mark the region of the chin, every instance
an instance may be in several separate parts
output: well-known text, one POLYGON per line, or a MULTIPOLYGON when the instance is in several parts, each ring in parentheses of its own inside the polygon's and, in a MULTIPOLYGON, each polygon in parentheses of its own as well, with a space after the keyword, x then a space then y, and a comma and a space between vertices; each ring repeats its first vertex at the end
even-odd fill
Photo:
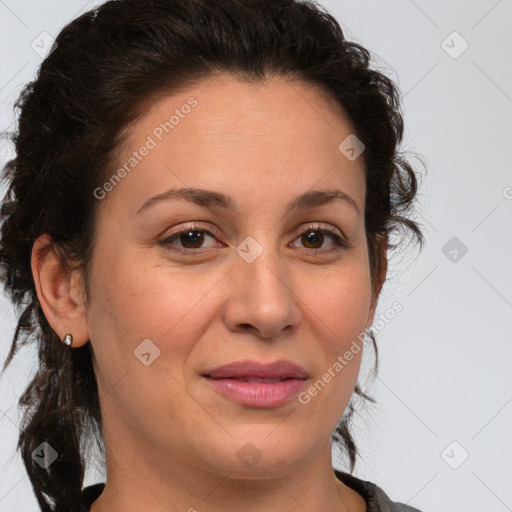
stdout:
POLYGON ((285 475, 296 467, 303 464, 308 455, 304 451, 305 447, 303 442, 299 442, 302 436, 283 431, 278 434, 277 432, 280 427, 276 425, 262 425, 258 426, 250 425, 251 435, 236 435, 232 432, 233 438, 224 446, 217 445, 212 463, 217 471, 231 473, 232 477, 242 479, 268 479, 270 475, 277 477, 285 475))

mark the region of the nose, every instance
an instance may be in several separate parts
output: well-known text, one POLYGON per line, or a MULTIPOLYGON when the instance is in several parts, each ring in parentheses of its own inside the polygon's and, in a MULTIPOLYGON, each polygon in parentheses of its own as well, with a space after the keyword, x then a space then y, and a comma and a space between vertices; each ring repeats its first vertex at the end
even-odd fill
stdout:
POLYGON ((292 273, 284 260, 276 251, 269 249, 264 249, 258 257, 250 263, 243 257, 237 255, 234 265, 227 277, 228 298, 225 309, 224 318, 227 327, 233 332, 243 332, 250 330, 255 335, 263 339, 274 339, 288 335, 297 329, 301 320, 301 314, 298 306, 302 301, 294 291, 294 280, 297 275, 292 273))

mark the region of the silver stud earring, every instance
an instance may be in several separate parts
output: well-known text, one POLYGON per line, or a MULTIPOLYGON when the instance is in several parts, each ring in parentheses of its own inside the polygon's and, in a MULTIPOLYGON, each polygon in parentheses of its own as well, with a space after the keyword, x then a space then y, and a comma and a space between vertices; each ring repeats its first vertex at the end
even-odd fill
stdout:
POLYGON ((71 334, 66 334, 63 340, 63 344, 64 344, 69 347, 71 347, 73 338, 71 334))

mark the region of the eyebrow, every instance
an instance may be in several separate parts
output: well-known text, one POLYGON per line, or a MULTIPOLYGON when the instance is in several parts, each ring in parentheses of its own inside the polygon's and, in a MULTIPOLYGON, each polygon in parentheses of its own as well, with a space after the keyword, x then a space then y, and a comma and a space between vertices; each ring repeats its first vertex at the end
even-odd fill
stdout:
MULTIPOLYGON (((204 189, 196 188, 173 188, 167 191, 149 198, 139 209, 136 213, 137 215, 146 210, 153 205, 162 201, 167 201, 175 199, 182 199, 204 207, 215 207, 235 211, 240 211, 235 199, 222 193, 204 189)), ((352 207, 361 216, 357 203, 351 196, 341 190, 335 189, 328 189, 326 190, 317 190, 309 191, 298 196, 287 204, 285 209, 286 213, 298 209, 306 209, 320 206, 328 204, 336 200, 341 200, 352 207)))

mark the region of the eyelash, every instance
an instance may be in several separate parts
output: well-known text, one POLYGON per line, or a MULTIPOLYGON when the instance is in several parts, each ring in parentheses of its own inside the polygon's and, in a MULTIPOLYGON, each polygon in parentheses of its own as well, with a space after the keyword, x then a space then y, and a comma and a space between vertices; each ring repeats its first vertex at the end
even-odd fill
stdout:
MULTIPOLYGON (((209 250, 210 249, 187 249, 177 248, 170 243, 184 234, 195 232, 206 233, 216 239, 216 234, 208 230, 195 225, 185 227, 160 241, 159 244, 165 247, 171 247, 172 250, 182 254, 191 255, 200 255, 209 250)), ((336 246, 334 249, 303 249, 306 251, 313 254, 328 253, 348 248, 348 245, 346 241, 329 229, 324 228, 321 226, 312 224, 299 234, 297 238, 312 231, 327 234, 334 242, 336 246)))

